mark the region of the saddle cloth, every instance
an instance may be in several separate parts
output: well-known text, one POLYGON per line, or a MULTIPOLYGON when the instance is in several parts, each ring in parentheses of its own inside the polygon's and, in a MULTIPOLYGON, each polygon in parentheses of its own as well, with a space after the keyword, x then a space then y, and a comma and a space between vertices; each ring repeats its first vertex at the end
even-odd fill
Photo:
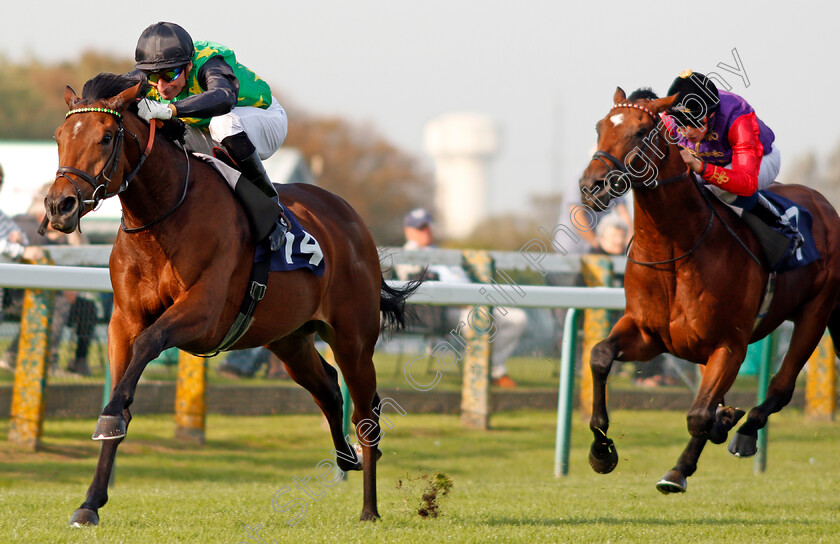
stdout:
POLYGON ((781 196, 769 190, 762 190, 761 193, 777 207, 793 226, 797 228, 804 238, 804 244, 789 255, 781 263, 777 271, 782 272, 806 266, 820 258, 820 253, 816 247, 812 232, 813 219, 811 214, 808 210, 781 196))
MULTIPOLYGON (((262 244, 257 246, 255 254, 254 262, 261 262, 270 257, 270 271, 289 271, 304 268, 308 269, 318 277, 322 276, 325 268, 323 252, 318 242, 311 234, 304 230, 297 219, 286 206, 282 206, 289 228, 285 235, 285 241, 280 250, 271 254, 262 244)), ((242 176, 240 172, 219 159, 203 153, 192 153, 195 157, 213 166, 225 179, 233 190, 242 176)))

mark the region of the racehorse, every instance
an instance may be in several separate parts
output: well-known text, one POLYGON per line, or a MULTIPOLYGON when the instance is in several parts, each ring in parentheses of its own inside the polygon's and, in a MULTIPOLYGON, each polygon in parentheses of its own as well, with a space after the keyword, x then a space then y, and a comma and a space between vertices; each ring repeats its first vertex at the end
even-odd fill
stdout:
POLYGON ((756 319, 770 275, 754 255, 761 255, 758 240, 730 209, 694 181, 659 116, 673 104, 677 96, 628 102, 623 89, 616 89, 612 110, 597 123, 598 147, 579 184, 586 204, 603 206, 615 195, 632 188, 634 199, 634 239, 629 250, 625 273, 626 311, 605 339, 594 346, 590 354, 594 393, 590 428, 594 436, 589 458, 595 472, 612 472, 618 461, 615 445, 607 436, 609 424, 606 403, 606 382, 613 361, 645 361, 665 351, 705 367, 699 389, 686 418, 691 439, 675 465, 656 485, 662 493, 684 492, 706 442, 723 443, 744 412, 724 405, 724 396, 735 380, 749 344, 766 336, 787 319, 795 323, 790 345, 779 370, 770 383, 765 401, 751 410, 728 448, 736 456, 750 456, 756 453, 757 431, 766 425, 769 415, 782 409, 791 400, 797 375, 819 342, 827 326, 836 348, 840 345, 840 217, 821 194, 804 186, 773 184, 771 190, 806 208, 813 215, 813 237, 821 257, 809 265, 779 274, 769 310, 756 326, 756 319))
MULTIPOLYGON (((70 524, 98 524, 98 510, 107 502, 107 487, 117 448, 125 436, 138 380, 148 362, 172 346, 196 353, 208 353, 221 344, 244 299, 255 254, 246 216, 223 177, 211 166, 190 156, 167 137, 153 138, 153 128, 136 116, 136 99, 141 96, 141 81, 123 76, 103 73, 86 83, 81 98, 68 86, 64 98, 71 111, 56 132, 60 168, 44 202, 51 226, 68 234, 78 227, 80 217, 94 208, 102 198, 118 195, 123 208, 123 223, 114 243, 109 265, 114 294, 114 309, 108 330, 108 354, 112 383, 111 396, 98 421, 94 437, 103 440, 96 471, 84 503, 74 513, 70 524)), ((405 301, 411 290, 390 288, 383 279, 375 241, 359 215, 340 197, 312 185, 294 184, 279 187, 280 199, 322 249, 325 269, 321 278, 306 269, 270 273, 262 302, 257 305, 253 325, 231 349, 265 346, 282 360, 291 378, 310 392, 328 420, 340 470, 363 470, 364 490, 361 520, 378 519, 375 471, 380 452, 373 441, 363 441, 361 461, 345 438, 342 427, 342 397, 335 368, 325 362, 313 346, 316 333, 331 346, 355 406, 353 423, 367 422, 366 436, 379 436, 378 398, 372 354, 381 329, 380 311, 387 323, 399 328, 405 327, 405 301)))

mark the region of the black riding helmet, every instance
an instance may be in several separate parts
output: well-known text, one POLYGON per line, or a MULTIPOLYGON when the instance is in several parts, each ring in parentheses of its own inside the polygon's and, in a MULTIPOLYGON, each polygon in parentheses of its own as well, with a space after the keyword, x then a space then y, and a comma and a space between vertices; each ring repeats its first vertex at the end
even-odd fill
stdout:
POLYGON ((194 52, 194 47, 192 39, 185 29, 175 23, 165 22, 159 22, 146 28, 138 40, 135 53, 136 69, 148 72, 157 72, 185 65, 190 61, 194 52))
POLYGON ((720 102, 718 91, 714 83, 703 74, 695 73, 690 70, 686 70, 677 77, 669 88, 667 96, 678 95, 674 105, 669 109, 668 114, 672 116, 678 125, 700 127, 704 117, 709 116, 717 110, 720 102))

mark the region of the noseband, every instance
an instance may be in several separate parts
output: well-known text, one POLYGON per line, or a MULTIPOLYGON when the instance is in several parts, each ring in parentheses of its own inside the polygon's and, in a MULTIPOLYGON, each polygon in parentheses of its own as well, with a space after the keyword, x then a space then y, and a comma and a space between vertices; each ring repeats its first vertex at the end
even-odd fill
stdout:
MULTIPOLYGON (((100 172, 95 177, 87 172, 68 166, 59 166, 56 175, 55 181, 61 178, 65 178, 75 187, 79 204, 76 221, 80 232, 80 220, 84 209, 95 211, 105 199, 118 195, 127 189, 130 183, 144 163, 152 148, 154 142, 156 122, 151 123, 148 143, 134 169, 124 178, 117 191, 109 193, 107 188, 111 181, 121 158, 125 132, 121 113, 111 109, 99 107, 86 107, 71 110, 65 115, 65 119, 75 114, 90 113, 106 113, 115 116, 119 126, 115 136, 115 141, 108 159, 100 172), (88 183, 94 189, 90 199, 83 199, 81 189, 75 180, 67 174, 74 175, 88 183)), ((137 136, 129 131, 139 149, 143 149, 137 136)), ((42 235, 48 220, 46 218, 39 231, 42 235)))

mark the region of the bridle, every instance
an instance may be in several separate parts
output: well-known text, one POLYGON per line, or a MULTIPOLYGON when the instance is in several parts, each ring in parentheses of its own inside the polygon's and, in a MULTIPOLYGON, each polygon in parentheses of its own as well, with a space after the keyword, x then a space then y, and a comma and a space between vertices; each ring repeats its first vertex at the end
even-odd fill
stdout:
MULTIPOLYGON (((622 176, 630 177, 629 186, 634 189, 652 189, 688 178, 692 172, 686 165, 686 170, 680 174, 661 180, 657 179, 641 181, 633 180, 635 176, 629 172, 622 161, 608 152, 602 151, 597 151, 593 154, 592 161, 597 160, 606 166, 608 170, 618 170, 622 176)), ((658 116, 643 105, 626 102, 614 104, 612 110, 623 108, 629 108, 641 110, 651 117, 654 122, 654 128, 650 134, 665 142, 665 151, 663 152, 654 144, 645 137, 644 144, 648 151, 657 156, 662 163, 666 161, 670 153, 670 144, 662 134, 660 125, 664 125, 658 116)), ((702 243, 711 230, 716 213, 713 206, 697 183, 694 183, 703 196, 709 210, 709 217, 704 232, 694 246, 684 254, 678 257, 662 261, 648 262, 634 260, 629 256, 632 245, 632 238, 626 251, 626 259, 635 264, 646 266, 653 266, 674 263, 691 255, 702 243)), ((652 164, 652 156, 638 153, 634 157, 634 161, 641 156, 648 162, 652 164)))
MULTIPOLYGON (((608 171, 615 170, 619 171, 622 175, 630 178, 629 185, 635 189, 655 189, 663 185, 682 180, 688 177, 690 172, 687 166, 682 174, 661 180, 656 179, 640 181, 634 179, 634 175, 628 171, 623 161, 605 151, 598 150, 593 155, 592 160, 598 160, 607 167, 608 171)), ((653 119, 654 127, 650 135, 655 135, 657 139, 665 142, 665 151, 663 152, 651 141, 646 137, 643 144, 647 151, 658 157, 661 162, 665 162, 670 154, 670 144, 660 130, 660 126, 664 124, 656 114, 643 105, 626 102, 614 104, 610 111, 622 108, 630 108, 642 111, 653 119)), ((647 162, 652 164, 652 157, 648 154, 637 153, 633 159, 644 158, 647 162)))
MULTIPOLYGON (((66 179, 75 187, 79 204, 76 219, 76 227, 81 233, 80 222, 84 210, 96 211, 104 200, 119 195, 125 191, 145 162, 151 151, 154 143, 156 129, 160 121, 154 120, 150 123, 149 138, 144 150, 137 135, 124 129, 122 114, 112 109, 100 107, 84 107, 71 110, 65 115, 65 119, 75 114, 90 113, 104 113, 112 115, 117 119, 118 127, 111 152, 101 171, 94 176, 87 172, 68 166, 59 166, 54 182, 61 178, 66 179), (126 132, 132 136, 138 148, 143 150, 138 162, 128 175, 124 177, 117 191, 108 193, 108 188, 120 162, 126 132), (81 189, 75 180, 67 174, 74 175, 88 183, 94 189, 90 199, 83 199, 81 189)), ((121 220, 121 229, 127 233, 133 233, 142 231, 163 220, 175 211, 184 201, 187 193, 189 178, 189 159, 186 149, 184 149, 187 166, 187 173, 183 192, 178 202, 162 216, 143 226, 134 228, 126 228, 124 221, 124 216, 121 220)), ((48 220, 46 216, 38 233, 44 233, 48 220)))

